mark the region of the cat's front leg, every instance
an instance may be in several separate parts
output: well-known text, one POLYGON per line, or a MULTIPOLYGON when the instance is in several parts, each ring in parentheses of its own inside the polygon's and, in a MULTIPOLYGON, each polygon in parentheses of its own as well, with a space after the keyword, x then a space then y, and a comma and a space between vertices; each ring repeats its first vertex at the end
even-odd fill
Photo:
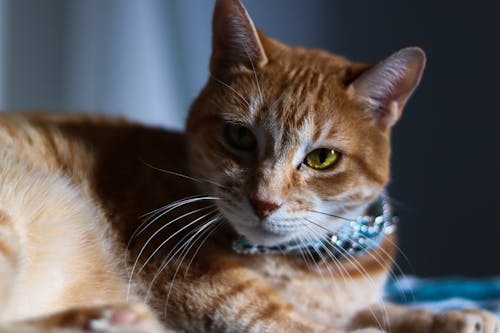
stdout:
POLYGON ((495 315, 489 312, 477 309, 471 309, 456 311, 437 313, 425 310, 403 307, 386 303, 368 308, 358 313, 353 319, 351 323, 351 328, 357 328, 374 326, 377 327, 382 326, 383 329, 395 333, 500 333, 500 324, 495 315))
MULTIPOLYGON (((334 329, 330 327, 326 327, 295 311, 292 305, 285 300, 277 290, 258 275, 249 270, 239 267, 232 267, 228 265, 217 272, 207 272, 193 279, 179 279, 174 282, 168 281, 165 285, 166 290, 165 295, 169 294, 168 305, 166 299, 158 303, 162 306, 156 310, 159 312, 164 311, 167 305, 166 320, 170 326, 175 327, 184 332, 217 332, 238 333, 242 332, 253 333, 277 333, 281 332, 294 333, 347 333, 352 331, 334 329)), ((369 329, 354 329, 351 333, 383 333, 383 330, 369 329)))
MULTIPOLYGON (((274 291, 254 280, 241 278, 241 282, 213 281, 200 281, 195 284, 176 282, 169 300, 166 319, 169 324, 183 332, 195 332, 214 333, 218 332, 237 333, 243 332, 256 333, 273 333, 277 332, 298 333, 340 333, 308 322, 295 313, 293 309, 279 298, 274 291)), ((213 276, 210 280, 214 280, 213 276)))

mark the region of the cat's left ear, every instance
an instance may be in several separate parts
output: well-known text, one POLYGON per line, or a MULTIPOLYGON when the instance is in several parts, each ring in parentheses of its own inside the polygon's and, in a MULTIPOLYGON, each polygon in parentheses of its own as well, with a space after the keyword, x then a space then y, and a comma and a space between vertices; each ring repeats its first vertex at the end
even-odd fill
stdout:
POLYGON ((220 76, 243 69, 251 70, 263 66, 267 63, 267 58, 258 33, 248 13, 242 3, 238 0, 216 0, 212 24, 212 53, 210 63, 210 70, 212 74, 220 76))
POLYGON ((377 124, 382 130, 386 130, 395 124, 401 114, 405 104, 419 83, 425 66, 426 59, 424 51, 417 47, 408 47, 396 52, 363 73, 349 85, 353 88, 355 95, 367 104, 369 111, 373 113, 377 124))

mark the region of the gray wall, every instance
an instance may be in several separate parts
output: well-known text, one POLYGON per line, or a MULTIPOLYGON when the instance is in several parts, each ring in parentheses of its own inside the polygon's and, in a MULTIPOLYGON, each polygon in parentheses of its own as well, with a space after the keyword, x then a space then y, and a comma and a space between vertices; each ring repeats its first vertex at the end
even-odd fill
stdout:
MULTIPOLYGON (((500 274, 498 239, 500 224, 497 210, 500 185, 498 147, 500 141, 498 96, 498 34, 500 26, 495 16, 494 2, 444 1, 303 0, 249 0, 245 3, 256 24, 270 35, 289 43, 325 48, 361 61, 373 62, 403 46, 420 45, 427 51, 429 60, 422 84, 409 104, 394 134, 393 178, 390 189, 401 217, 401 247, 412 264, 401 261, 407 272, 425 275, 457 274, 476 275, 500 274)), ((142 122, 181 129, 188 106, 206 79, 210 42, 210 21, 213 2, 205 0, 162 1, 158 0, 0 0, 0 108, 5 109, 61 109, 126 115, 142 122)))

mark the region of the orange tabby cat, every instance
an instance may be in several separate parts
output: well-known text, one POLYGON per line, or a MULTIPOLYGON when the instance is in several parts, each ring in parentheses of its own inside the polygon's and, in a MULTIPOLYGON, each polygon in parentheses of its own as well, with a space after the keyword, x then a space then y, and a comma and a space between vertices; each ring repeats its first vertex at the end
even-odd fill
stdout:
POLYGON ((421 77, 425 61, 424 52, 415 47, 406 47, 371 68, 322 51, 284 45, 258 32, 239 0, 218 0, 215 7, 210 80, 193 105, 187 122, 187 135, 146 128, 117 119, 43 114, 1 115, 0 128, 0 332, 162 332, 165 326, 177 332, 211 332, 498 332, 498 323, 490 313, 474 310, 437 314, 382 303, 381 292, 395 251, 391 213, 383 192, 389 178, 390 132, 421 77))

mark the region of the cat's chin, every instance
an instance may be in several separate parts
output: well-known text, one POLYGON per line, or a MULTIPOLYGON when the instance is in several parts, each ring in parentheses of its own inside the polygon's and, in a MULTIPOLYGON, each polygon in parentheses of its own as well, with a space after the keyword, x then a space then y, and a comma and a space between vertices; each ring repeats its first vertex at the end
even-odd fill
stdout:
POLYGON ((269 231, 263 229, 259 227, 255 227, 243 226, 239 225, 234 227, 238 233, 244 236, 250 242, 255 245, 274 246, 281 245, 293 240, 295 237, 295 233, 291 232, 285 234, 281 233, 276 233, 269 231))

